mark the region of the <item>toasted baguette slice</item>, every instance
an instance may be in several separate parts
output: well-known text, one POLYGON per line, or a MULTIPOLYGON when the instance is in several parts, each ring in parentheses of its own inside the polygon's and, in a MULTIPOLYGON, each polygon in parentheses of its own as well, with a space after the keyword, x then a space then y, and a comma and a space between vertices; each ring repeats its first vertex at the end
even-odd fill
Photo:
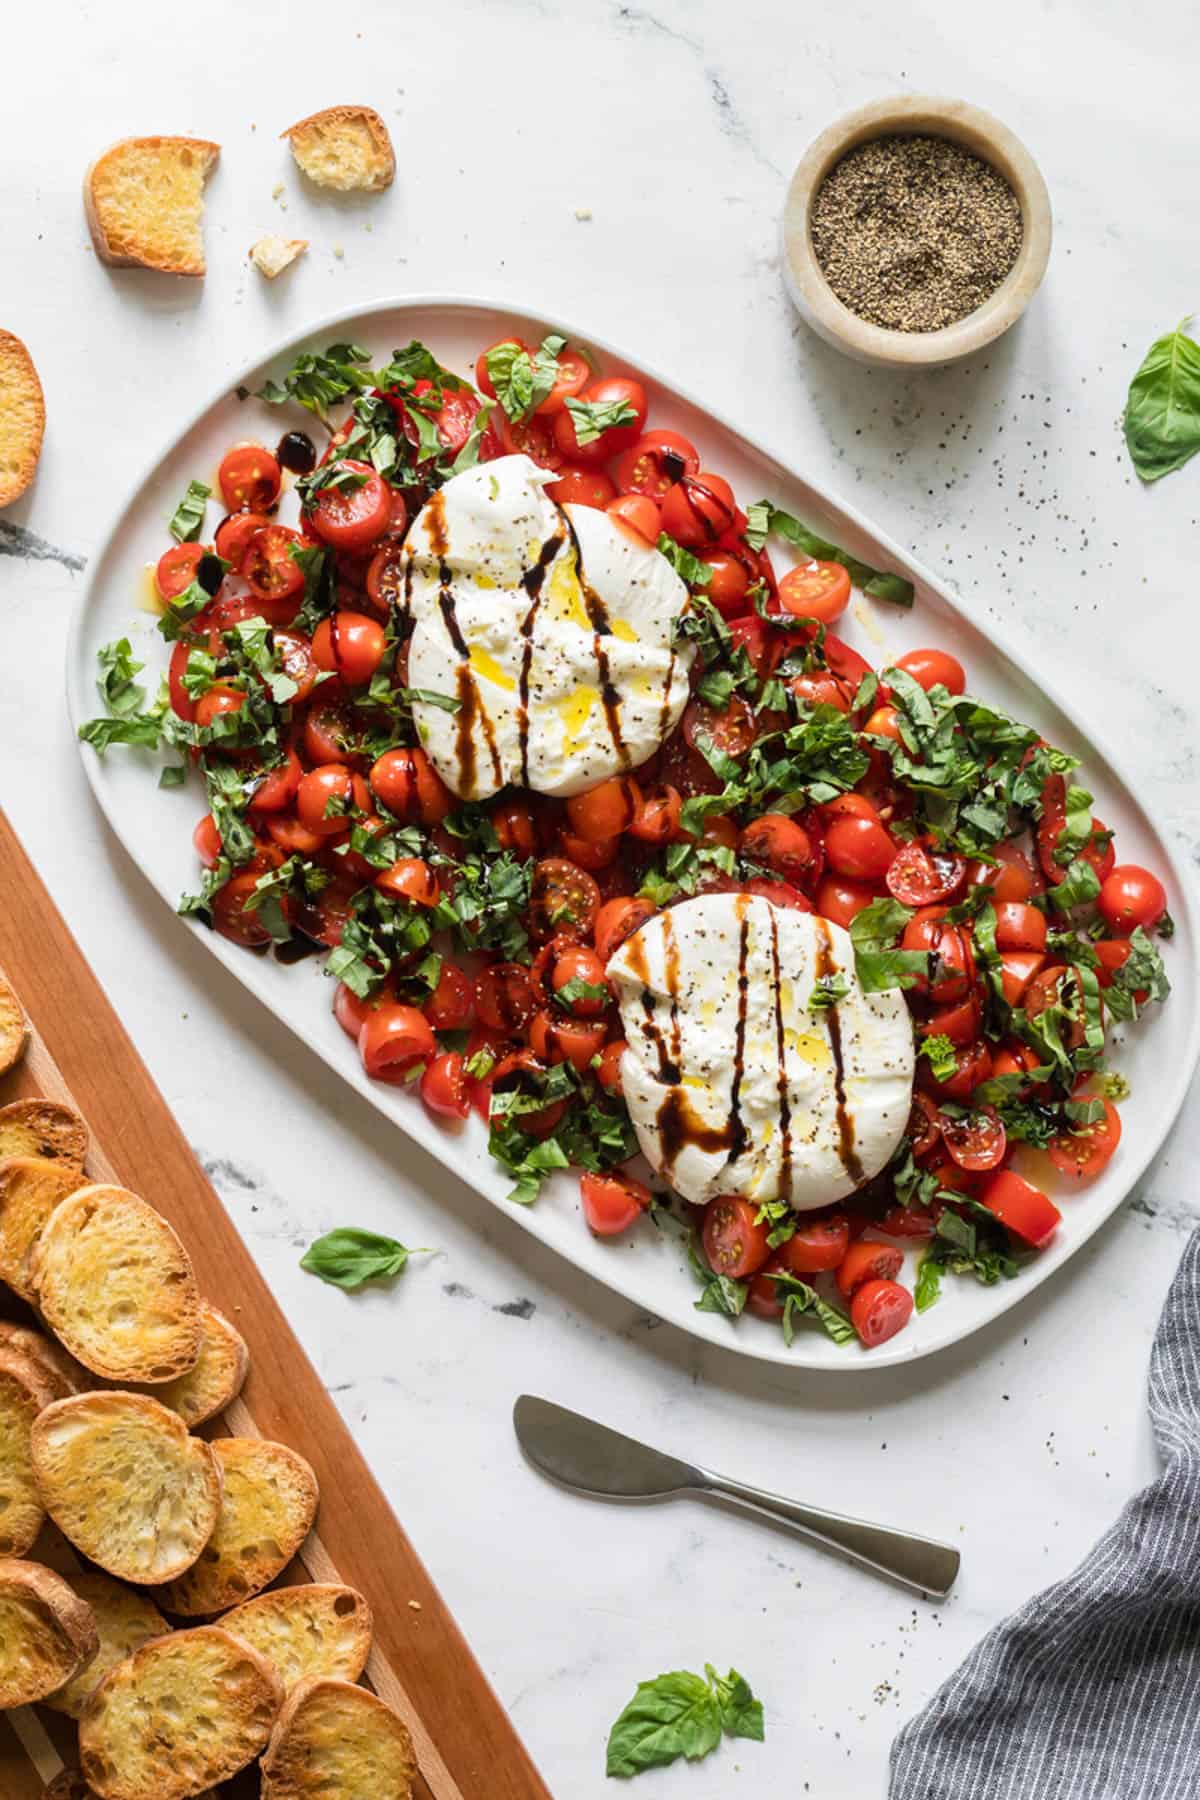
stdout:
MULTIPOLYGON (((17 440, 24 429, 18 397, 13 390, 8 346, 20 342, 0 329, 0 507, 17 497, 18 489, 9 493, 7 483, 11 480, 16 458, 21 454, 21 446, 17 440)), ((28 1039, 28 1030, 20 1002, 9 984, 0 975, 0 1075, 5 1074, 19 1062, 25 1051, 28 1039)), ((32 460, 37 463, 36 449, 32 460)), ((36 374, 30 369, 36 383, 36 374)))
POLYGON ((143 1646, 109 1673, 89 1702, 80 1721, 79 1743, 82 1772, 101 1800, 181 1800, 237 1773, 259 1754, 269 1737, 282 1700, 282 1688, 272 1666, 244 1643, 214 1625, 171 1634, 143 1646))
POLYGON ((55 1161, 39 1155, 7 1155, 0 1163, 0 1278, 31 1304, 36 1299, 31 1269, 33 1247, 56 1206, 85 1181, 78 1164, 72 1161, 55 1161))
POLYGON ((262 1764, 262 1800, 368 1800, 409 1800, 418 1770, 409 1730, 384 1702, 366 1689, 341 1680, 319 1677, 301 1681, 289 1696, 278 1719, 262 1764))
POLYGON ((76 1673, 95 1655, 98 1645, 97 1627, 89 1606, 76 1595, 64 1579, 42 1565, 15 1559, 0 1559, 0 1710, 38 1701, 76 1673))
MULTIPOLYGON (((65 1768, 44 1788, 42 1800, 101 1800, 89 1783, 79 1768, 65 1768)), ((203 1795, 196 1796, 194 1800, 221 1800, 221 1792, 215 1789, 206 1789, 203 1795)))
MULTIPOLYGON (((43 443, 45 420, 44 394, 36 368, 24 343, 11 332, 0 329, 0 509, 12 503, 29 487, 35 475, 43 443)), ((25 1040, 24 1020, 8 985, 4 984, 10 1033, 14 1016, 20 1027, 20 1039, 10 1062, 4 1062, 5 1027, 0 1026, 0 1069, 11 1067, 23 1052, 25 1040)), ((7 1035, 7 1046, 11 1052, 14 1039, 7 1035)))
POLYGON ((221 1612, 259 1592, 282 1571, 307 1537, 316 1513, 319 1491, 313 1470, 302 1457, 285 1445, 255 1438, 215 1439, 212 1446, 223 1475, 223 1497, 215 1528, 194 1564, 183 1574, 160 1588, 156 1596, 166 1611, 192 1618, 221 1612))
POLYGON ((343 191, 357 190, 380 191, 391 185, 395 174, 395 156, 386 125, 378 113, 366 106, 348 105, 328 108, 302 119, 280 135, 288 139, 294 157, 302 172, 317 185, 343 191))
POLYGON ((71 1165, 81 1171, 87 1148, 87 1126, 75 1111, 59 1103, 38 1098, 13 1101, 0 1108, 0 1159, 12 1157, 40 1157, 71 1165))
POLYGON ((219 156, 220 146, 210 141, 178 137, 149 137, 120 140, 93 162, 85 176, 84 195, 87 219, 97 254, 109 265, 141 267, 183 276, 202 277, 206 269, 202 232, 204 184, 219 156))
POLYGON ((34 1364, 45 1379, 55 1400, 88 1390, 94 1384, 89 1374, 56 1342, 37 1330, 0 1319, 0 1349, 9 1349, 34 1364))
POLYGON ((335 1584, 312 1584, 280 1588, 267 1592, 222 1616, 220 1624, 253 1647, 273 1664, 289 1692, 302 1678, 328 1676, 355 1682, 362 1673, 369 1652, 373 1626, 370 1607, 361 1592, 335 1584))
POLYGON ((44 1509, 33 1470, 30 1438, 35 1419, 54 1400, 54 1387, 34 1363, 11 1348, 0 1346, 0 1556, 21 1556, 32 1546, 44 1521, 44 1509))
POLYGON ((286 240, 277 235, 269 233, 256 240, 249 252, 249 259, 265 278, 273 280, 301 256, 308 247, 308 240, 286 240))
POLYGON ((98 1648, 91 1660, 63 1686, 47 1696, 44 1704, 77 1720, 81 1716, 86 1703, 109 1671, 143 1644, 168 1633, 169 1626, 144 1592, 127 1586, 98 1571, 82 1571, 70 1577, 70 1587, 90 1607, 97 1628, 98 1648))
POLYGON ((211 1535, 220 1510, 221 1470, 208 1444, 190 1436, 178 1415, 146 1396, 127 1392, 89 1393, 56 1402, 38 1416, 31 1439, 34 1472, 43 1505, 65 1535, 80 1552, 116 1578, 145 1585, 178 1577, 192 1564, 211 1535))
POLYGON ((190 1259, 175 1231, 154 1208, 124 1188, 93 1184, 79 1189, 56 1207, 32 1251, 31 1271, 39 1308, 49 1325, 74 1356, 96 1375, 117 1382, 167 1382, 195 1367, 202 1343, 200 1297, 190 1259))
POLYGON ((173 1381, 154 1385, 131 1384, 135 1391, 146 1392, 177 1413, 192 1430, 223 1411, 240 1391, 248 1373, 249 1355, 244 1339, 228 1319, 208 1302, 202 1300, 200 1306, 202 1340, 199 1358, 193 1368, 173 1381))

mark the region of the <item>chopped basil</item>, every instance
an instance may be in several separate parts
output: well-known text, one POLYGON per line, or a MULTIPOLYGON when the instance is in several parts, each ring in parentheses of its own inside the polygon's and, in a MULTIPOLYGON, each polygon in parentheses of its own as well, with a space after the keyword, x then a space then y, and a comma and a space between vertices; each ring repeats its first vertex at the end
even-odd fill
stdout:
POLYGON ((183 786, 186 781, 187 770, 186 765, 168 765, 163 767, 160 773, 158 785, 160 789, 170 789, 183 786))
POLYGON ((607 1003, 610 997, 607 982, 590 983, 580 977, 575 977, 553 992, 557 1003, 569 1010, 581 1001, 603 1002, 607 1003))
POLYGON ((558 355, 566 346, 566 339, 556 334, 551 334, 544 338, 537 352, 531 353, 514 339, 495 345, 486 355, 487 372, 497 399, 508 418, 515 423, 522 422, 531 415, 553 390, 559 374, 558 355))
POLYGON ((760 550, 772 531, 803 551, 810 559, 840 563, 846 570, 855 584, 872 597, 906 608, 914 604, 913 582, 892 573, 881 572, 814 533, 792 515, 764 500, 751 504, 748 510, 748 523, 744 533, 745 540, 752 549, 760 550))
POLYGON ((711 583, 713 568, 663 531, 657 541, 657 549, 670 563, 677 574, 691 587, 706 587, 711 583))
POLYGON ((669 1765, 681 1757, 693 1762, 713 1753, 724 1735, 761 1741, 764 1737, 763 1709, 745 1679, 734 1669, 723 1677, 708 1663, 704 1677, 682 1670, 660 1674, 651 1681, 642 1682, 610 1730, 606 1754, 606 1773, 609 1777, 630 1778, 647 1769, 669 1765))
POLYGON ((1112 975, 1109 985, 1104 991, 1104 1001, 1113 1017, 1122 1020, 1136 1019, 1145 1000, 1162 1001, 1168 997, 1170 987, 1161 956, 1140 925, 1128 939, 1130 952, 1126 960, 1112 975))
POLYGON ((564 404, 574 424, 577 444, 582 447, 595 441, 607 430, 638 423, 638 411, 625 399, 601 401, 584 401, 570 396, 564 404))
POLYGON ((1138 476, 1149 484, 1184 465, 1200 448, 1200 343, 1185 333, 1186 319, 1173 331, 1155 341, 1132 380, 1125 409, 1124 426, 1125 441, 1138 476))
POLYGON ((702 1288, 700 1298, 694 1303, 696 1310, 718 1313, 731 1318, 739 1317, 745 1307, 749 1289, 746 1283, 715 1272, 708 1263, 698 1234, 692 1233, 688 1245, 689 1266, 702 1288))
POLYGON ((957 1051, 951 1039, 944 1034, 936 1033, 922 1037, 919 1043, 918 1055, 927 1059, 936 1082, 944 1082, 951 1078, 958 1066, 957 1051))
POLYGON ((828 1010, 836 1006, 850 992, 850 980, 845 971, 839 970, 835 974, 819 977, 815 983, 807 1002, 807 1011, 814 1012, 828 1010))
POLYGON ((909 988, 921 977, 928 974, 929 957, 927 952, 905 951, 896 947, 904 928, 913 915, 913 911, 892 898, 881 897, 873 901, 852 920, 849 930, 854 947, 858 982, 865 992, 876 992, 896 987, 909 988))
POLYGON ((781 1324, 785 1341, 790 1348, 795 1332, 795 1316, 811 1314, 835 1343, 842 1345, 854 1340, 856 1334, 850 1320, 836 1308, 825 1301, 813 1287, 788 1271, 782 1270, 770 1273, 765 1277, 774 1283, 776 1295, 783 1300, 783 1312, 781 1324))
POLYGON ((192 542, 198 540, 204 520, 207 501, 213 490, 204 483, 194 479, 189 482, 186 492, 170 519, 168 529, 177 542, 192 542))
POLYGON ((327 347, 324 352, 303 352, 296 360, 280 384, 269 378, 257 392, 257 397, 271 404, 282 404, 291 398, 329 425, 328 408, 349 395, 365 391, 376 385, 376 378, 369 368, 371 354, 362 347, 351 343, 337 343, 327 347))

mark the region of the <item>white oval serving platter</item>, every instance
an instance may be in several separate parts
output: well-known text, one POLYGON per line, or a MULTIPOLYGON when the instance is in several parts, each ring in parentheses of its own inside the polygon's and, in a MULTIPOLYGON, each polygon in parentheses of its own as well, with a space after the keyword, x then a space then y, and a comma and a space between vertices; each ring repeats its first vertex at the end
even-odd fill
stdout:
MULTIPOLYGON (((1101 743, 1043 679, 1035 681, 1006 650, 1001 631, 970 614, 932 575, 849 506, 816 487, 639 359, 570 324, 470 298, 418 297, 379 304, 318 322, 248 369, 231 375, 208 406, 180 430, 132 488, 92 569, 68 648, 68 703, 75 726, 100 710, 95 682, 97 650, 114 638, 129 636, 150 677, 165 667, 165 649, 144 606, 144 571, 165 548, 167 521, 191 476, 208 480, 228 444, 248 435, 270 440, 308 414, 238 401, 235 390, 281 373, 298 349, 351 338, 379 359, 416 336, 447 366, 470 378, 479 349, 510 334, 535 342, 551 327, 592 352, 607 371, 634 373, 649 389, 652 424, 679 428, 697 443, 703 464, 726 474, 743 502, 767 496, 875 566, 906 572, 916 585, 916 605, 910 613, 855 595, 843 633, 877 667, 913 647, 935 643, 955 652, 968 670, 970 690, 1036 725, 1050 741, 1080 756, 1098 814, 1117 833, 1120 860, 1145 863, 1164 875, 1177 930, 1166 952, 1173 996, 1124 1033, 1112 1059, 1131 1082, 1120 1149, 1099 1180, 1079 1192, 1058 1196, 1065 1219, 1054 1243, 1015 1279, 987 1289, 967 1279, 946 1278, 942 1299, 891 1342, 872 1352, 837 1346, 804 1320, 790 1349, 775 1326, 747 1316, 736 1322, 695 1309, 696 1288, 678 1241, 644 1222, 630 1239, 596 1240, 583 1225, 575 1177, 556 1176, 532 1208, 515 1207, 505 1198, 511 1183, 487 1154, 485 1129, 474 1116, 462 1129, 446 1129, 425 1112, 417 1097, 367 1080, 354 1047, 332 1018, 329 985, 315 962, 289 967, 250 954, 182 919, 177 929, 195 932, 226 968, 385 1116, 525 1229, 636 1306, 712 1344, 762 1361, 825 1371, 878 1369, 926 1355, 958 1341, 1030 1296, 1108 1220, 1162 1144, 1184 1097, 1200 1051, 1195 905, 1177 861, 1101 743)), ((102 759, 81 745, 88 777, 112 826, 147 878, 171 907, 199 880, 190 834, 200 809, 197 786, 163 791, 156 786, 157 757, 119 748, 102 759)))

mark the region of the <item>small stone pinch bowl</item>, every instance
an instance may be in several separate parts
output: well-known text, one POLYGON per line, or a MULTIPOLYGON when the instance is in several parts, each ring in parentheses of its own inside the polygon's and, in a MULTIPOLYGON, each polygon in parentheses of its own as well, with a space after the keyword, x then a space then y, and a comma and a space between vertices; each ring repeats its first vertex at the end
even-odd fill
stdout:
POLYGON ((851 112, 824 130, 808 148, 790 183, 782 225, 782 260, 786 287, 801 316, 825 340, 860 362, 896 368, 942 365, 972 354, 999 337, 1019 318, 1043 278, 1051 247, 1052 227, 1049 194, 1035 160, 1012 132, 987 112, 961 100, 919 96, 902 96, 878 101, 851 112), (893 135, 920 135, 947 138, 989 163, 1007 178, 1018 200, 1024 222, 1022 243, 1014 267, 984 304, 952 324, 934 331, 904 332, 863 321, 839 300, 826 280, 813 249, 810 226, 812 205, 826 175, 849 151, 868 140, 893 135))

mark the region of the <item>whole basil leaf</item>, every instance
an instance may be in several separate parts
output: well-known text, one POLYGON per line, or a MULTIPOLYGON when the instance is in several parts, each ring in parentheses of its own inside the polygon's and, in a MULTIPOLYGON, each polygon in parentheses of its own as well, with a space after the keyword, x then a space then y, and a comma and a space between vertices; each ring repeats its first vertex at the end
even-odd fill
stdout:
POLYGON ((1124 417, 1125 440, 1137 473, 1148 484, 1183 466, 1200 448, 1200 345, 1183 331, 1187 318, 1174 330, 1154 342, 1131 382, 1124 417))
POLYGON ((607 1746, 606 1775, 628 1778, 650 1768, 667 1765, 682 1757, 695 1761, 709 1754, 718 1746, 722 1733, 721 1704, 706 1679, 687 1671, 673 1671, 638 1684, 637 1690, 612 1727, 607 1746))
POLYGON ((301 1260, 301 1267, 325 1281, 348 1290, 357 1289, 369 1280, 393 1278, 405 1268, 410 1251, 395 1239, 358 1228, 339 1228, 314 1241, 301 1260))

